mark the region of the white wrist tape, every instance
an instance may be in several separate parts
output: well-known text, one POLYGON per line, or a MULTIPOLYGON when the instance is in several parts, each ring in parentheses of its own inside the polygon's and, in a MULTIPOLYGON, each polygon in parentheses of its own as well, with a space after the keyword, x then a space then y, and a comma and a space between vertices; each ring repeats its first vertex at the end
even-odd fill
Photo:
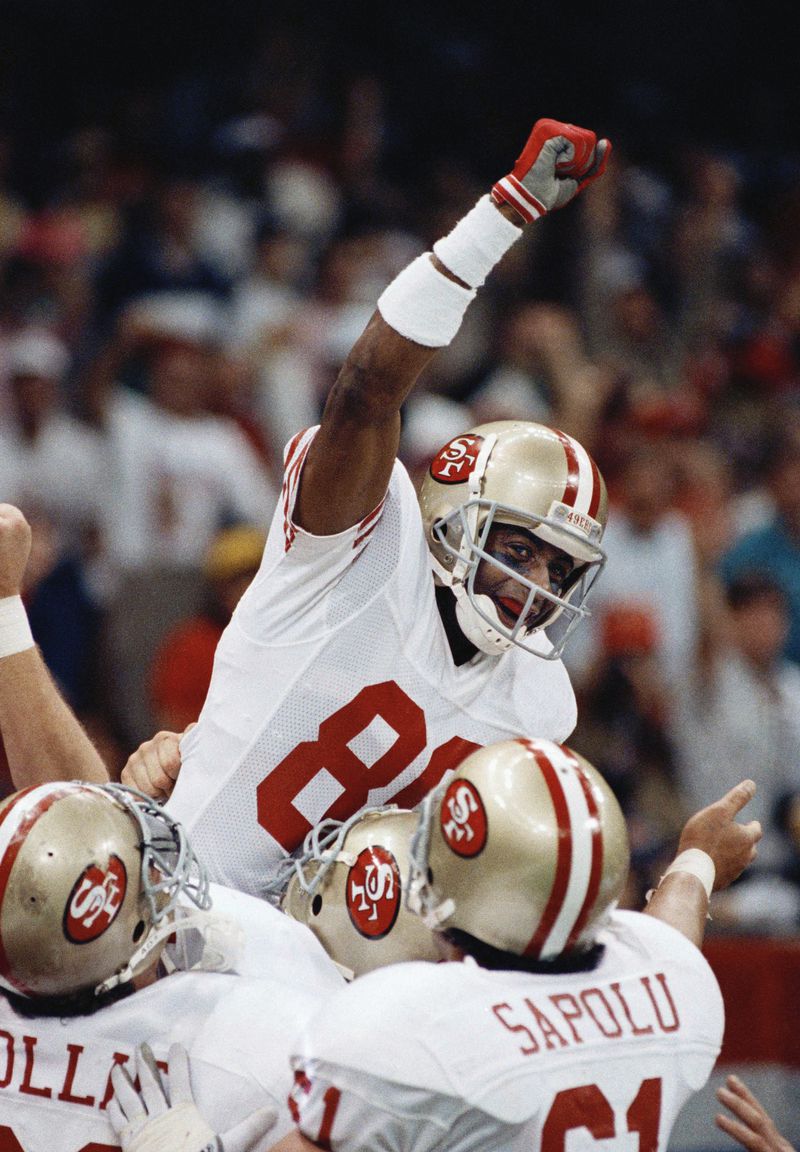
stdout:
POLYGON ((444 347, 450 343, 458 331, 467 308, 476 295, 475 290, 465 288, 446 277, 434 267, 429 254, 425 253, 408 265, 388 286, 378 300, 378 308, 385 322, 404 337, 426 347, 444 347))
POLYGON ((710 900, 715 878, 715 865, 711 857, 705 852, 696 848, 691 848, 680 853, 669 866, 662 877, 662 881, 669 875, 676 872, 688 873, 698 878, 702 883, 708 897, 710 900))
POLYGON ((18 653, 33 647, 34 643, 26 611, 21 598, 20 595, 0 598, 0 658, 18 653))
POLYGON ((488 194, 481 198, 475 206, 454 228, 449 234, 436 242, 433 247, 434 254, 453 274, 474 289, 483 285, 487 276, 508 250, 522 234, 522 228, 505 218, 488 194))

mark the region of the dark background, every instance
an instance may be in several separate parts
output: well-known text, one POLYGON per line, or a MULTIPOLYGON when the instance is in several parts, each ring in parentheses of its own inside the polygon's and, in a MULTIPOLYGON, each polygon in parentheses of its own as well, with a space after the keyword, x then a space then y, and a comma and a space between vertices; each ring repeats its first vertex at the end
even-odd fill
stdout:
POLYGON ((797 5, 767 0, 678 0, 644 3, 625 0, 579 6, 508 2, 478 7, 411 0, 405 3, 283 2, 184 0, 117 4, 99 0, 6 0, 0 6, 0 124, 13 144, 13 182, 27 198, 45 195, 64 162, 60 141, 79 127, 107 128, 129 155, 138 150, 168 167, 206 166, 213 128, 233 116, 264 107, 291 119, 294 140, 309 150, 335 150, 345 85, 354 76, 378 77, 384 90, 388 128, 386 162, 402 170, 448 148, 456 155, 468 154, 478 175, 492 174, 526 134, 532 117, 546 115, 592 125, 642 163, 668 166, 674 142, 707 144, 742 153, 769 178, 770 166, 797 163, 800 97, 795 58, 798 28, 797 5))

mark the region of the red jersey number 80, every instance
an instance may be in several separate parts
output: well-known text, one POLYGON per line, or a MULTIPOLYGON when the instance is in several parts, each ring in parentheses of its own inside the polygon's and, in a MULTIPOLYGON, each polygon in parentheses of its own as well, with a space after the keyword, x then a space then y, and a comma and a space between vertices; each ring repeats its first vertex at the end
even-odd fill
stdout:
MULTIPOLYGON (((321 818, 344 820, 366 805, 370 790, 389 787, 426 748, 427 734, 424 711, 392 680, 364 687, 354 698, 321 723, 315 740, 301 742, 262 780, 257 789, 257 810, 259 823, 283 848, 290 852, 299 846, 312 826, 293 804, 299 794, 324 769, 344 790, 321 818), (379 716, 398 736, 388 750, 369 767, 352 750, 349 744, 379 716)), ((434 750, 424 770, 417 778, 390 798, 401 807, 413 808, 448 769, 454 766, 479 745, 456 736, 434 750)))

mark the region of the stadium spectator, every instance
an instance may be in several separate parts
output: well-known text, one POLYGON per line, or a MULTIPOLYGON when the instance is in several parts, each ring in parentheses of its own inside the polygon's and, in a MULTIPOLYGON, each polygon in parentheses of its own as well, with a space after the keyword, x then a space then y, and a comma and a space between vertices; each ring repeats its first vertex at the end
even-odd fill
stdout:
POLYGON ((762 526, 754 528, 740 539, 724 554, 720 563, 720 573, 724 582, 729 582, 746 570, 759 569, 771 574, 784 590, 789 611, 789 627, 785 643, 784 654, 794 662, 800 662, 800 413, 793 407, 781 407, 775 415, 775 430, 765 447, 765 474, 768 493, 773 501, 774 511, 762 526))
POLYGON ((631 870, 625 907, 641 907, 646 893, 656 883, 668 861, 664 858, 688 811, 675 799, 675 755, 671 730, 671 697, 657 660, 658 634, 653 612, 638 604, 621 602, 605 607, 600 617, 600 651, 591 666, 589 678, 578 693, 578 722, 570 744, 596 765, 611 786, 625 813, 631 845, 631 870))
POLYGON ((655 628, 655 656, 660 674, 668 686, 681 678, 687 665, 695 659, 699 639, 697 562, 691 526, 686 516, 675 508, 675 479, 670 448, 662 443, 638 443, 631 447, 613 489, 615 496, 604 543, 607 556, 604 572, 591 597, 592 618, 578 633, 566 655, 569 668, 582 680, 586 668, 595 663, 601 650, 599 630, 604 611, 617 605, 636 605, 652 615, 655 628))
POLYGON ((759 789, 752 811, 764 827, 758 864, 741 884, 732 889, 717 910, 716 919, 745 931, 795 931, 800 923, 800 840, 797 835, 797 813, 800 809, 800 674, 794 664, 781 656, 789 623, 787 599, 779 585, 765 569, 741 573, 725 588, 726 611, 717 634, 712 637, 708 658, 688 667, 677 692, 672 724, 680 789, 688 809, 706 803, 719 789, 731 784, 743 764, 747 764, 759 789))
POLYGON ((30 326, 15 332, 0 350, 8 374, 9 405, 0 417, 0 492, 5 500, 47 516, 57 527, 65 547, 81 550, 89 533, 98 526, 106 463, 103 442, 97 431, 71 415, 67 409, 64 383, 70 364, 70 355, 64 343, 46 328, 30 326))
POLYGON ((221 530, 211 543, 204 562, 205 598, 200 612, 178 623, 166 634, 157 651, 152 665, 150 689, 154 727, 182 732, 198 718, 208 690, 217 644, 241 596, 258 570, 266 538, 262 530, 247 524, 221 530))

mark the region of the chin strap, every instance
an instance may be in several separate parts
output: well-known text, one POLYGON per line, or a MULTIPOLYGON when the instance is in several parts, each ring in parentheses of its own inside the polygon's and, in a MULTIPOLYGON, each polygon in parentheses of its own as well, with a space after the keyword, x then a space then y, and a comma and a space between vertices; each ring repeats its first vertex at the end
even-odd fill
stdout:
POLYGON ((245 943, 244 931, 237 922, 209 911, 193 911, 179 907, 149 933, 123 969, 108 978, 95 988, 95 995, 100 996, 121 984, 129 982, 147 968, 154 958, 154 951, 173 935, 177 939, 164 949, 161 959, 167 972, 197 970, 219 972, 235 971, 241 960, 245 943))
POLYGON ((128 962, 121 970, 97 985, 94 991, 95 996, 101 996, 121 984, 129 982, 147 968, 151 961, 156 948, 177 930, 171 917, 165 919, 148 933, 143 942, 130 958, 128 962))
POLYGON ((480 615, 473 603, 473 599, 479 602, 481 609, 489 615, 496 616, 496 609, 490 597, 475 593, 471 599, 467 588, 462 582, 452 587, 456 602, 456 619, 461 630, 469 641, 484 653, 495 656, 502 654, 514 646, 513 640, 502 634, 480 615))
POLYGON ((231 972, 239 969, 245 946, 245 934, 243 928, 236 920, 210 912, 196 912, 180 909, 180 919, 175 923, 176 940, 168 943, 161 958, 167 972, 180 971, 231 972))

